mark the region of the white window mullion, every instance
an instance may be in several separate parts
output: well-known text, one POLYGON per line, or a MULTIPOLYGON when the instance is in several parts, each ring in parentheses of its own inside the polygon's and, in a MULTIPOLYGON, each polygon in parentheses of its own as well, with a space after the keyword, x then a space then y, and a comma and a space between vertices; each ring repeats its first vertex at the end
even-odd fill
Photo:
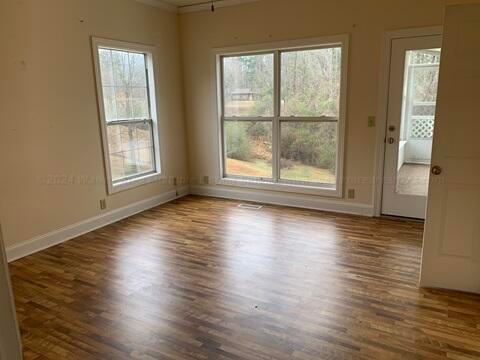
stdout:
POLYGON ((280 176, 280 120, 279 122, 281 105, 280 102, 280 75, 280 55, 279 51, 275 51, 274 56, 274 115, 272 127, 272 159, 273 179, 275 183, 279 182, 280 176))
POLYGON ((225 123, 225 119, 222 115, 221 122, 221 135, 220 133, 221 139, 221 147, 222 147, 221 151, 222 161, 221 160, 222 168, 222 177, 227 175, 227 155, 226 140, 225 123))
POLYGON ((222 120, 225 121, 245 121, 264 122, 270 122, 274 120, 274 117, 222 117, 222 120))
POLYGON ((299 117, 293 116, 291 117, 280 117, 280 121, 287 122, 338 122, 340 118, 336 117, 325 117, 327 116, 321 117, 299 117))
POLYGON ((147 100, 148 114, 151 119, 152 115, 152 102, 150 94, 150 88, 149 77, 148 64, 146 61, 145 66, 145 72, 147 88, 147 92, 149 95, 147 98, 147 100))
POLYGON ((219 62, 220 69, 219 73, 220 79, 219 87, 220 97, 219 95, 220 103, 220 120, 221 154, 222 158, 221 161, 221 177, 227 177, 227 152, 226 145, 225 122, 225 100, 224 77, 224 58, 222 55, 219 62))

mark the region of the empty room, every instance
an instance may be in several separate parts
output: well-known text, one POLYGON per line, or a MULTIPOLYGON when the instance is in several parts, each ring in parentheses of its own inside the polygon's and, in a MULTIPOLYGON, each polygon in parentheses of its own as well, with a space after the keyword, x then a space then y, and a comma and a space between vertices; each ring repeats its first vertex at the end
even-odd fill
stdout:
POLYGON ((480 359, 480 140, 480 0, 0 0, 0 360, 179 359, 313 360, 326 359, 480 359))

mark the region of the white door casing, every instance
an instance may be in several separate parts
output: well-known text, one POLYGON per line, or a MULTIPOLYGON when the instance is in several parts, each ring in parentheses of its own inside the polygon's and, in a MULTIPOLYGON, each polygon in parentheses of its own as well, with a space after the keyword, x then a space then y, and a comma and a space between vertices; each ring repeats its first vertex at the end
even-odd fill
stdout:
POLYGON ((20 337, 16 317, 11 287, 7 261, 0 226, 0 321, 0 360, 18 360, 22 359, 20 337))

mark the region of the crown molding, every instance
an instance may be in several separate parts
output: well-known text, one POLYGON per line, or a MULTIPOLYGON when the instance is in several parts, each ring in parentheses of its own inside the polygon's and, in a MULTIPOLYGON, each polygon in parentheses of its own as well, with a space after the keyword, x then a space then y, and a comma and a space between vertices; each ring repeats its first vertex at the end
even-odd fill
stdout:
MULTIPOLYGON (((161 9, 168 12, 182 14, 195 12, 210 11, 211 7, 211 1, 205 0, 205 3, 188 5, 181 6, 177 7, 162 0, 135 0, 135 1, 161 9)), ((249 3, 257 2, 261 0, 214 0, 216 9, 225 7, 241 5, 249 3)))
MULTIPOLYGON (((206 11, 210 11, 211 7, 211 3, 207 0, 206 3, 181 6, 177 9, 180 14, 188 13, 206 11)), ((248 3, 257 2, 261 0, 215 0, 215 8, 222 8, 224 7, 240 5, 248 3)))
POLYGON ((165 11, 173 13, 178 13, 178 7, 165 2, 161 0, 135 0, 135 1, 158 8, 165 11))

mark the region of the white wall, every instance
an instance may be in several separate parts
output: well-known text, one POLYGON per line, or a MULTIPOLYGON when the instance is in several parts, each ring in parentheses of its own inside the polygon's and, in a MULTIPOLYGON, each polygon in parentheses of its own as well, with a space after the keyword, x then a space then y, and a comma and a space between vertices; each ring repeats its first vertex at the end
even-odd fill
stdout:
POLYGON ((409 163, 428 164, 430 163, 431 156, 432 150, 432 139, 413 139, 406 141, 405 150, 405 162, 409 163))
MULTIPOLYGON (((240 6, 219 9, 214 13, 208 12, 184 14, 180 16, 182 48, 184 67, 186 112, 188 135, 190 174, 195 178, 201 179, 206 175, 213 179, 218 176, 217 172, 216 155, 218 143, 216 136, 216 117, 212 109, 212 102, 215 95, 211 85, 213 74, 211 52, 213 48, 295 39, 309 38, 335 34, 351 34, 350 46, 345 165, 345 189, 356 189, 356 199, 342 202, 369 206, 373 203, 375 128, 367 127, 368 115, 376 115, 382 39, 383 33, 388 30, 438 25, 442 22, 445 1, 441 0, 343 0, 329 1, 307 0, 264 0, 240 6)), ((311 200, 320 197, 295 195, 295 199, 311 200)))
MULTIPOLYGON (((445 1, 460 2, 449 0, 343 0, 329 1, 307 0, 265 0, 241 6, 220 8, 213 14, 209 11, 178 16, 131 0, 1 0, 0 5, 0 161, 0 218, 3 222, 6 246, 11 247, 43 234, 100 215, 99 200, 106 197, 109 211, 168 192, 174 188, 171 184, 154 183, 107 197, 90 40, 91 35, 154 45, 158 49, 157 87, 162 143, 163 167, 166 176, 201 178, 205 175, 216 178, 216 119, 212 111, 212 48, 347 33, 351 35, 345 163, 345 188, 356 189, 356 199, 343 202, 370 208, 372 201, 375 128, 367 128, 367 117, 376 113, 381 37, 385 30, 441 24, 445 1), (188 140, 184 118, 184 99, 188 123, 188 140)), ((300 206, 317 201, 317 196, 290 196, 291 202, 300 206)), ((252 199, 259 192, 251 191, 252 199)), ((272 199, 278 194, 268 193, 272 199)))
POLYGON ((90 37, 95 36, 154 45, 157 51, 157 91, 163 169, 166 176, 187 176, 186 133, 183 112, 182 78, 177 15, 130 0, 1 0, 0 5, 0 183, 0 213, 7 247, 16 245, 34 237, 101 214, 98 200, 107 198, 108 211, 161 194, 173 189, 173 185, 156 182, 110 196, 106 194, 105 176, 90 37))
POLYGON ((399 141, 398 156, 397 168, 397 172, 398 172, 405 162, 405 150, 407 141, 404 140, 400 140, 402 141, 399 141))

